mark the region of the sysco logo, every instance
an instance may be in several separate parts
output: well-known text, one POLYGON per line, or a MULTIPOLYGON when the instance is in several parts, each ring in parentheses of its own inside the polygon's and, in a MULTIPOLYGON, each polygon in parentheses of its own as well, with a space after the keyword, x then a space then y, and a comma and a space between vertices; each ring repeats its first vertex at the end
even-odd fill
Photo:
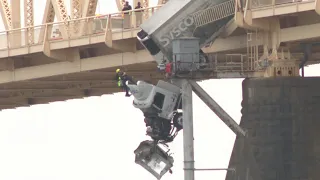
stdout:
POLYGON ((167 34, 164 35, 159 39, 163 46, 164 47, 168 46, 172 40, 178 37, 184 32, 191 26, 194 24, 194 18, 190 16, 189 16, 182 21, 167 34))

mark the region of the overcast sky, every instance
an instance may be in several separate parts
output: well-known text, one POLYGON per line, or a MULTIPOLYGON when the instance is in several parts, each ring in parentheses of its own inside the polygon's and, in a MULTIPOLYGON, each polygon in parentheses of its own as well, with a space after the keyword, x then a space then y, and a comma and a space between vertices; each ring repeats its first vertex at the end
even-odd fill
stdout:
MULTIPOLYGON (((93 97, 63 102, 56 102, 44 105, 35 105, 28 108, 19 108, 0 112, 0 180, 120 180, 129 179, 150 180, 154 177, 134 163, 134 150, 142 140, 148 139, 145 135, 145 125, 143 121, 143 116, 139 109, 135 109, 132 105, 133 98, 126 98, 122 92, 112 95, 106 95, 99 97, 93 97)), ((195 163, 197 168, 225 168, 228 164, 235 136, 204 103, 200 101, 195 94, 193 99, 194 105, 195 163)), ((204 81, 199 84, 239 123, 241 115, 241 85, 242 79, 235 79, 231 80, 215 80, 204 81)), ((163 180, 183 180, 183 171, 182 132, 171 145, 175 160, 173 174, 164 175, 163 180)), ((203 180, 224 180, 225 172, 196 172, 196 178, 203 180)), ((116 11, 116 4, 111 0, 100 0, 97 13, 101 14, 116 11)), ((34 0, 36 5, 35 16, 36 25, 41 23, 45 0, 34 0)), ((317 70, 318 66, 305 69, 307 75, 319 75, 317 70)), ((156 1, 151 3, 155 5, 156 1)))

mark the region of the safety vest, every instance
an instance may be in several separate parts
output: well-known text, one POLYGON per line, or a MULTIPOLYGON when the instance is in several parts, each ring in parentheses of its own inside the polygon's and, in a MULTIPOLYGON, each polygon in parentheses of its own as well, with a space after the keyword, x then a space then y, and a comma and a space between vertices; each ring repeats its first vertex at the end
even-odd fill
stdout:
POLYGON ((123 86, 122 80, 120 76, 118 78, 118 86, 121 87, 123 86))

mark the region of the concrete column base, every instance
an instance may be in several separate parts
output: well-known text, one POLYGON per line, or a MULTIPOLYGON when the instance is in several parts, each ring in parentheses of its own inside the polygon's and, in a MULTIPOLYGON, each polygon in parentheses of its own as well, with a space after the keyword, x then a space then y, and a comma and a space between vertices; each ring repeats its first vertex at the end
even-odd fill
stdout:
MULTIPOLYGON (((320 179, 320 78, 282 77, 277 78, 247 79, 243 81, 242 117, 240 126, 248 131, 248 139, 258 166, 262 180, 316 180, 320 179)), ((235 145, 230 162, 230 166, 240 170, 244 168, 245 160, 241 159, 241 153, 238 152, 241 147, 240 143, 237 139, 235 145)), ((228 174, 226 179, 231 180, 235 179, 231 174, 228 174)), ((244 176, 244 173, 237 172, 237 176, 244 176)))

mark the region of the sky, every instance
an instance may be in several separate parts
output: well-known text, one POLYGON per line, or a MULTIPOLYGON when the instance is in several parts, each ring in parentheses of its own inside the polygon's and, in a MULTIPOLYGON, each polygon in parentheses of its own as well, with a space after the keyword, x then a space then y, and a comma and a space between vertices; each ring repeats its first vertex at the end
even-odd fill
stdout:
MULTIPOLYGON (((0 111, 0 180, 118 180, 129 179, 149 180, 155 178, 141 167, 134 163, 134 151, 141 141, 148 139, 145 135, 146 130, 141 111, 132 106, 133 97, 124 97, 124 93, 58 102, 42 105, 37 105, 9 110, 0 111)), ((193 95, 194 142, 195 148, 195 168, 227 168, 234 141, 235 135, 222 122, 197 96, 193 95)), ((242 79, 209 80, 198 83, 239 123, 241 116, 241 85, 242 79)), ((166 174, 162 180, 183 180, 183 154, 182 133, 180 133, 174 142, 170 144, 175 161, 172 174, 166 174)), ((196 172, 196 179, 207 180, 224 180, 225 172, 210 171, 208 172, 196 172)), ((102 14, 110 12, 117 7, 107 0, 100 1, 97 13, 102 14)), ((305 69, 306 76, 314 76, 319 75, 318 66, 312 66, 305 69)), ((35 0, 36 9, 43 9, 44 5, 43 0, 35 0)), ((41 23, 42 19, 41 11, 36 11, 36 22, 41 23)))

